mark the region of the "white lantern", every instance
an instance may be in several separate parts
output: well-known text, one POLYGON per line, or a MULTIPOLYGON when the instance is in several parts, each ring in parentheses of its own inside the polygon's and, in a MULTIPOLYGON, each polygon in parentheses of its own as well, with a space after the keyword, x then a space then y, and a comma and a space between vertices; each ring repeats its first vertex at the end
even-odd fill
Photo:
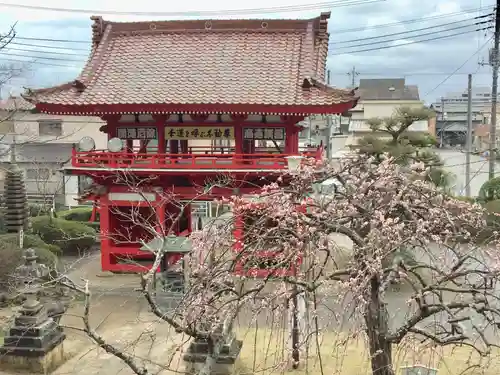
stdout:
POLYGON ((85 136, 79 141, 78 146, 78 150, 84 152, 89 152, 95 149, 95 143, 94 139, 88 136, 85 136))
POLYGON ((118 138, 114 137, 116 138, 111 138, 108 142, 108 147, 109 151, 114 152, 121 152, 124 146, 124 141, 123 143, 122 139, 118 138))
POLYGON ((288 170, 293 173, 299 171, 301 166, 302 159, 305 158, 302 156, 297 155, 293 156, 288 156, 284 158, 288 161, 287 162, 288 170))

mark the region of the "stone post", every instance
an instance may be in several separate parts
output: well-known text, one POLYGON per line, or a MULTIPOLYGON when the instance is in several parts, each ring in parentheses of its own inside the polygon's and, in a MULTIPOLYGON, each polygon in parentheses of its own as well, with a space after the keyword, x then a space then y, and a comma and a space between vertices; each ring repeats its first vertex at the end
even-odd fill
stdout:
MULTIPOLYGON (((227 337, 221 337, 223 333, 223 327, 221 324, 212 335, 213 342, 216 342, 220 340, 224 340, 224 343, 221 348, 219 354, 215 360, 215 364, 211 369, 211 375, 231 375, 234 371, 234 366, 239 356, 243 343, 242 341, 235 338, 235 334, 231 331, 227 337)), ((195 339, 190 344, 183 358, 186 365, 186 372, 189 374, 198 374, 205 365, 210 352, 209 342, 207 340, 195 339)))
MULTIPOLYGON (((231 375, 234 371, 234 366, 239 356, 244 341, 236 339, 234 331, 231 330, 225 335, 224 323, 219 324, 211 335, 212 343, 207 340, 197 338, 192 341, 183 357, 186 367, 187 374, 199 374, 206 365, 208 357, 217 351, 213 344, 217 343, 221 344, 220 349, 214 359, 214 363, 211 367, 211 375, 231 375)), ((212 328, 210 322, 201 322, 199 330, 209 332, 212 328)))
POLYGON ((24 256, 25 264, 18 268, 19 275, 24 278, 24 292, 26 299, 14 321, 13 325, 4 339, 3 345, 0 349, 0 364, 3 369, 20 370, 44 374, 49 373, 60 365, 64 359, 63 343, 65 335, 60 326, 49 316, 45 307, 37 298, 40 291, 39 279, 44 276, 44 267, 36 263, 36 254, 33 249, 27 249, 24 256))

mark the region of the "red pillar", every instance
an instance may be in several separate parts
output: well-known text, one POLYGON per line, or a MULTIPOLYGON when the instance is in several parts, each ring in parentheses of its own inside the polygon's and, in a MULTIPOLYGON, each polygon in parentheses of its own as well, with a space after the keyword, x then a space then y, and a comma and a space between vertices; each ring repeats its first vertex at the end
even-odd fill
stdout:
POLYGON ((157 219, 157 223, 156 230, 159 235, 163 237, 167 235, 165 225, 166 215, 165 210, 166 206, 165 201, 160 199, 160 200, 158 204, 156 204, 155 209, 157 219))
POLYGON ((101 267, 103 271, 107 271, 111 269, 111 261, 112 255, 111 250, 112 244, 110 236, 110 232, 112 232, 111 223, 111 218, 109 201, 107 196, 103 196, 100 200, 99 212, 100 216, 100 231, 101 253, 101 267))
MULTIPOLYGON (((235 216, 233 233, 234 241, 233 250, 234 248, 235 255, 241 252, 243 249, 244 226, 244 221, 241 213, 235 216)), ((240 258, 235 265, 235 270, 238 274, 242 272, 244 263, 240 258)))

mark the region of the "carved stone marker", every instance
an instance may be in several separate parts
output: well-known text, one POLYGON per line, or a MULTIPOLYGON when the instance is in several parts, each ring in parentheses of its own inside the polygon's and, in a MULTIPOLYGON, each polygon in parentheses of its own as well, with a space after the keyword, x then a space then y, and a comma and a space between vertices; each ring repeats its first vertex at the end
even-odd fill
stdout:
POLYGON ((48 315, 47 310, 37 297, 40 290, 39 279, 44 276, 46 270, 43 266, 36 263, 36 254, 33 249, 27 249, 24 256, 25 264, 17 269, 18 275, 22 278, 24 286, 23 292, 27 297, 18 314, 14 320, 14 324, 5 336, 3 345, 0 349, 0 367, 9 369, 30 371, 30 373, 39 373, 46 374, 59 366, 65 358, 64 354, 63 343, 65 336, 60 326, 48 315))
MULTIPOLYGON (((231 332, 225 339, 225 341, 217 357, 215 366, 212 367, 211 372, 212 375, 229 375, 233 373, 234 364, 239 356, 243 343, 241 340, 237 340, 233 332, 231 332)), ((207 340, 200 340, 196 339, 192 341, 183 357, 186 364, 186 372, 189 374, 198 374, 205 364, 205 362, 209 354, 209 344, 207 340)), ((216 341, 222 339, 222 327, 221 325, 213 335, 213 339, 216 341)))

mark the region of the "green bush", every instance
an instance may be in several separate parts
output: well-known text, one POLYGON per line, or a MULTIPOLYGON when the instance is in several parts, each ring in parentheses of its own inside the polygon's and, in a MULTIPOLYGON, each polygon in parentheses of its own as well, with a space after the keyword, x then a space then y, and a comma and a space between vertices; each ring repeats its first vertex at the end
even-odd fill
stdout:
POLYGON ((496 177, 489 180, 484 183, 480 189, 478 196, 478 200, 482 203, 486 203, 492 201, 500 199, 500 177, 496 177))
MULTIPOLYGON (((39 258, 39 262, 48 265, 52 265, 58 260, 57 256, 61 253, 61 249, 58 246, 45 243, 39 236, 31 234, 24 235, 23 247, 24 249, 31 248, 35 249, 39 258)), ((8 234, 0 235, 0 242, 7 244, 11 247, 18 247, 18 235, 14 233, 10 233, 8 234)))
POLYGON ((500 228, 500 199, 499 199, 487 202, 484 206, 488 213, 486 220, 487 220, 488 227, 489 227, 494 230, 499 230, 500 228))
POLYGON ((29 212, 29 216, 31 217, 35 217, 44 215, 48 215, 50 212, 51 207, 50 205, 30 204, 28 206, 29 212))
POLYGON ((455 196, 454 198, 461 201, 467 202, 472 204, 476 203, 476 199, 472 197, 464 196, 455 196))
MULTIPOLYGON (((23 261, 23 251, 17 246, 18 236, 15 234, 8 234, 6 235, 0 235, 0 290, 6 291, 10 284, 10 278, 17 267, 21 265, 23 261)), ((46 265, 53 270, 57 265, 57 256, 51 251, 52 247, 44 243, 39 237, 32 235, 26 235, 24 241, 23 247, 27 248, 31 247, 35 249, 38 258, 37 262, 46 265)))
POLYGON ((8 233, 7 232, 7 230, 5 220, 5 215, 6 211, 5 208, 0 208, 0 234, 8 233))
POLYGON ((33 233, 39 235, 42 240, 48 244, 55 245, 61 248, 62 254, 79 253, 87 250, 95 244, 96 236, 96 231, 92 228, 82 223, 73 221, 66 220, 59 218, 52 218, 49 216, 40 216, 32 219, 32 225, 33 233))
MULTIPOLYGON (((57 217, 65 220, 83 222, 88 222, 91 218, 93 208, 91 207, 77 207, 72 209, 58 212, 57 217)), ((96 220, 98 220, 98 217, 96 217, 96 220)))

